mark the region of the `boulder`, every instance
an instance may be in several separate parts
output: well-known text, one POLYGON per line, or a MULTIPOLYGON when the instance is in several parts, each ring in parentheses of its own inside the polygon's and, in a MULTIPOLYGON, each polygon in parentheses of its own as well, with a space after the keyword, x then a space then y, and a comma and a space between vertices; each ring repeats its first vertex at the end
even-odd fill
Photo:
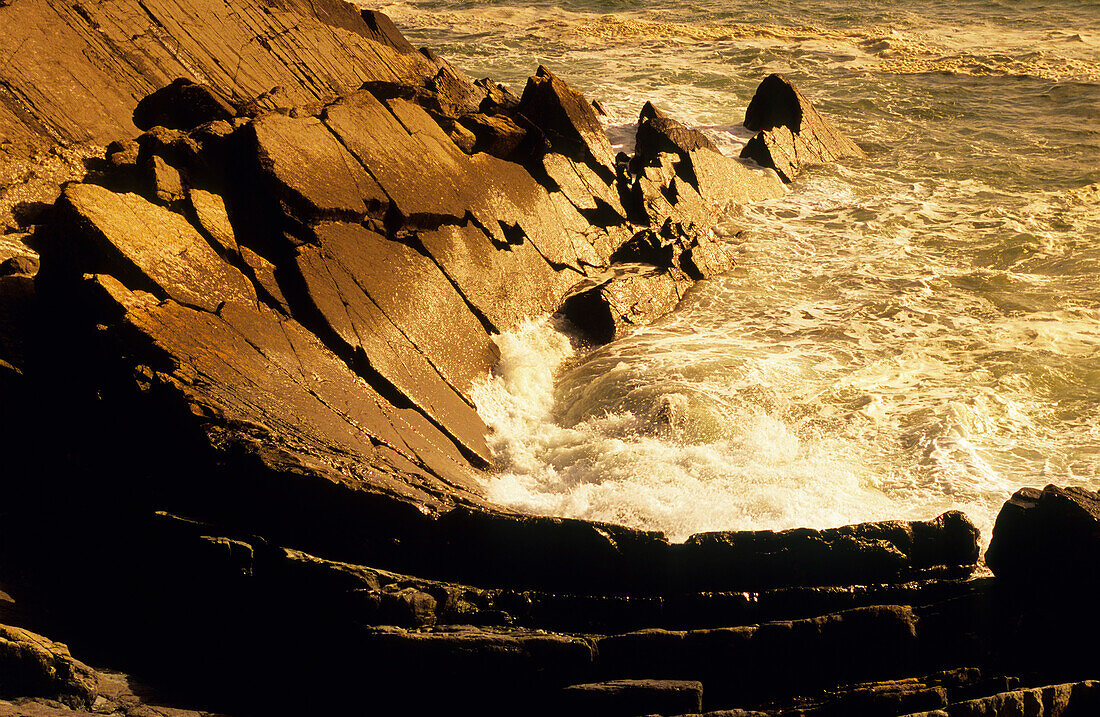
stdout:
POLYGON ((434 93, 440 113, 446 116, 456 118, 466 114, 479 111, 479 107, 482 101, 486 96, 486 91, 450 65, 444 65, 434 77, 427 81, 426 87, 434 93))
POLYGON ((501 111, 513 111, 518 107, 520 99, 505 86, 494 82, 489 78, 483 78, 475 81, 475 84, 482 88, 486 93, 485 98, 480 106, 479 110, 488 114, 494 114, 501 111))
POLYGON ((199 189, 189 189, 188 197, 196 220, 196 227, 222 257, 231 262, 240 259, 240 248, 223 197, 218 194, 199 189))
POLYGON ((21 628, 0 624, 0 698, 27 697, 42 697, 55 700, 75 709, 92 707, 98 693, 96 672, 72 657, 67 646, 21 628))
POLYGON ((149 190, 147 198, 158 204, 170 207, 182 201, 186 197, 186 192, 180 172, 166 162, 158 155, 147 155, 147 161, 143 168, 146 174, 145 180, 149 190))
POLYGON ((1043 489, 1021 488, 1004 504, 997 518, 985 559, 986 563, 999 578, 1026 586, 1077 586, 1100 587, 1100 570, 1090 556, 1100 549, 1100 494, 1083 488, 1048 485, 1043 489))
POLYGON ((635 156, 637 161, 648 165, 656 160, 658 154, 662 152, 678 153, 685 158, 690 151, 704 148, 716 152, 720 152, 712 141, 699 131, 688 127, 660 111, 648 101, 641 111, 636 135, 635 156))
POLYGON ((155 126, 179 130, 189 130, 202 124, 219 120, 231 120, 236 114, 236 109, 218 92, 208 85, 197 83, 186 77, 182 77, 143 98, 134 109, 133 122, 141 130, 148 130, 155 126))
POLYGON ((682 176, 706 202, 723 209, 733 203, 742 204, 780 197, 785 194, 785 189, 775 174, 752 169, 741 162, 705 148, 688 150, 687 165, 682 176))
POLYGON ((565 714, 587 717, 635 717, 654 714, 674 715, 701 712, 703 685, 697 681, 642 679, 623 679, 604 682, 573 685, 562 689, 560 706, 565 714))
POLYGON ((506 159, 513 155, 527 136, 527 130, 521 127, 505 114, 488 115, 479 112, 467 114, 461 118, 461 124, 475 136, 476 141, 472 148, 473 151, 485 152, 499 158, 506 159))
POLYGON ((747 109, 744 124, 746 128, 759 132, 743 148, 741 157, 752 159, 764 167, 775 169, 784 182, 790 182, 807 165, 832 162, 843 157, 863 157, 866 153, 824 118, 807 98, 781 75, 772 74, 762 81, 747 109))
POLYGON ((674 277, 668 270, 644 264, 616 264, 613 269, 605 274, 589 278, 582 282, 566 297, 558 313, 571 322, 590 343, 603 344, 626 335, 638 327, 646 325, 670 312, 680 300, 689 283, 674 277))

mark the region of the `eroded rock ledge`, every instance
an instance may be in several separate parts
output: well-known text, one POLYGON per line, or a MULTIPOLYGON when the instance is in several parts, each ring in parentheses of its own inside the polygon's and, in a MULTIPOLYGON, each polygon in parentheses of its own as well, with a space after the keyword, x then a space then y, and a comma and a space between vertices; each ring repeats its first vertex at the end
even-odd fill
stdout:
MULTIPOLYGON (((745 154, 778 173, 722 155, 705 136, 648 103, 641 112, 634 156, 614 155, 592 103, 541 66, 518 95, 488 79, 475 81, 428 50, 415 50, 385 16, 334 0, 227 0, 218 4, 120 0, 64 5, 46 0, 1 2, 0 127, 5 161, 0 220, 9 225, 0 275, 0 429, 6 451, 0 501, 0 623, 0 670, 0 714, 57 714, 68 707, 100 713, 185 714, 166 703, 243 715, 361 711, 613 714, 731 709, 727 714, 993 714, 1010 704, 1050 714, 1090 713, 1098 700, 1093 661, 1036 660, 1096 636, 1049 617, 1043 597, 1021 587, 1031 575, 1064 575, 1068 542, 1049 536, 1066 519, 1088 540, 1093 496, 1021 493, 999 523, 990 563, 1004 578, 969 579, 978 561, 978 532, 963 514, 817 530, 705 533, 673 545, 661 534, 584 521, 516 515, 485 503, 476 477, 493 461, 468 391, 498 360, 492 335, 559 310, 595 341, 605 341, 670 311, 692 283, 730 269, 732 258, 708 230, 728 205, 774 198, 802 166, 861 153, 777 75, 764 80, 745 117, 760 132, 745 154), (129 678, 73 660, 67 647, 36 633, 59 636, 87 663, 133 672, 157 690, 128 688, 129 678)), ((1096 581, 1066 581, 1058 599, 1086 605, 1096 581)))

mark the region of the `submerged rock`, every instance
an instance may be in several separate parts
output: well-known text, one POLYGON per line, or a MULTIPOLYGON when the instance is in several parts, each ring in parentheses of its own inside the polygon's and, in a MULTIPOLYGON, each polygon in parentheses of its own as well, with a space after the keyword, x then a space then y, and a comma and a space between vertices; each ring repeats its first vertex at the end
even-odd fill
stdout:
POLYGON ((822 116, 805 96, 781 75, 774 74, 767 77, 758 88, 746 112, 744 127, 759 132, 743 148, 741 156, 754 160, 763 167, 775 169, 784 182, 790 182, 807 165, 831 162, 844 157, 862 157, 866 154, 822 116))

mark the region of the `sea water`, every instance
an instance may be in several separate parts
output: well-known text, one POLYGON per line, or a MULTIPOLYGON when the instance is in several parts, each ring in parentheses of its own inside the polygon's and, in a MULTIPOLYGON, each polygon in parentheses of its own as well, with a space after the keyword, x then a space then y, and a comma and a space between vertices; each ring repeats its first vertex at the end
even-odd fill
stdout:
POLYGON ((474 392, 478 409, 491 427, 498 470, 485 480, 487 495, 502 504, 541 514, 581 517, 664 531, 675 540, 703 530, 823 527, 880 519, 926 519, 952 508, 964 510, 988 538, 999 507, 1017 487, 1053 484, 1100 488, 1100 3, 1096 0, 982 0, 675 2, 668 0, 578 0, 570 2, 416 0, 381 6, 417 46, 427 45, 475 77, 490 76, 518 93, 541 63, 609 110, 608 136, 631 152, 634 121, 646 99, 708 134, 734 157, 750 135, 740 124, 755 88, 768 73, 783 73, 870 156, 804 171, 783 198, 734 209, 715 230, 737 260, 732 273, 697 284, 672 315, 604 347, 585 347, 570 339, 567 328, 546 320, 497 337, 503 356, 496 374, 474 392))

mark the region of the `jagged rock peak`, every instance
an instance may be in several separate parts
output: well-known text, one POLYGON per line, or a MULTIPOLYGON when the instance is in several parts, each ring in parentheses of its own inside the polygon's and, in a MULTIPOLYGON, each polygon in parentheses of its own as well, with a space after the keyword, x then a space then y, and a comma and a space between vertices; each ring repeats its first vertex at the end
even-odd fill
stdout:
POLYGON ((764 167, 775 169, 784 182, 791 182, 803 168, 809 165, 832 162, 844 157, 864 157, 864 151, 821 115, 810 101, 782 75, 772 74, 762 81, 747 109, 744 122, 745 128, 759 132, 744 147, 740 157, 752 159, 764 167))

